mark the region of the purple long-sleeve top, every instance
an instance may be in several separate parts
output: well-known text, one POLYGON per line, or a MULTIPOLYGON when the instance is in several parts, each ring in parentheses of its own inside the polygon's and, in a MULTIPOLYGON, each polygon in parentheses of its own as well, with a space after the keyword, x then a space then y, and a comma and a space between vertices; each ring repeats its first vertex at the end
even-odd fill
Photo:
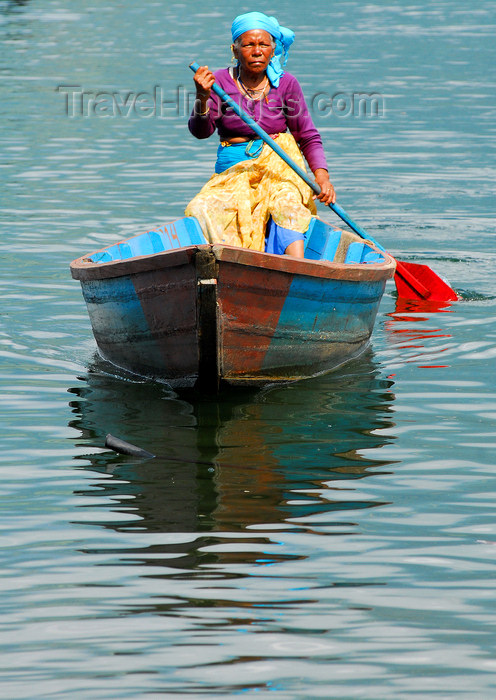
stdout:
MULTIPOLYGON (((328 169, 320 135, 313 123, 300 86, 296 78, 287 72, 281 77, 277 88, 271 87, 266 100, 254 101, 241 94, 228 68, 215 71, 216 82, 271 136, 290 130, 313 172, 319 168, 328 169)), ((188 122, 189 131, 199 139, 209 138, 217 128, 221 141, 237 136, 258 137, 249 126, 212 92, 208 101, 209 112, 203 116, 192 113, 188 122)))

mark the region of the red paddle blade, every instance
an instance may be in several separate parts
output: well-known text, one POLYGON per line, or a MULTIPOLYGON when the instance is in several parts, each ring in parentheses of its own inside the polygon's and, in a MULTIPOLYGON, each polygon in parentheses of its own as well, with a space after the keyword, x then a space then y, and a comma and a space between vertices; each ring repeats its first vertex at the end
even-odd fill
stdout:
POLYGON ((396 260, 397 264, 395 276, 395 280, 398 296, 411 299, 427 299, 431 301, 457 301, 459 298, 455 291, 439 276, 427 265, 408 262, 403 262, 396 260))

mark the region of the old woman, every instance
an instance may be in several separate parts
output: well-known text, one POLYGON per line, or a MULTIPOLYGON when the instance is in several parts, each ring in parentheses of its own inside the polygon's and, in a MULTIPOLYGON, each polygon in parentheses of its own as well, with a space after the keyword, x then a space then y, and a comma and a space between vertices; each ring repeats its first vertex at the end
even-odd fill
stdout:
POLYGON ((217 130, 220 140, 214 174, 186 208, 187 215, 196 217, 209 241, 274 253, 304 257, 304 235, 316 210, 312 191, 276 153, 267 145, 230 109, 210 90, 216 81, 288 154, 300 167, 305 168, 303 155, 322 191, 317 197, 325 204, 335 201, 335 192, 330 181, 321 138, 311 119, 301 88, 296 78, 284 70, 289 48, 294 40, 294 32, 279 25, 276 19, 257 11, 237 16, 232 24, 232 53, 236 65, 212 73, 207 66, 201 66, 195 74, 196 100, 188 125, 192 134, 200 139, 209 137, 217 130))

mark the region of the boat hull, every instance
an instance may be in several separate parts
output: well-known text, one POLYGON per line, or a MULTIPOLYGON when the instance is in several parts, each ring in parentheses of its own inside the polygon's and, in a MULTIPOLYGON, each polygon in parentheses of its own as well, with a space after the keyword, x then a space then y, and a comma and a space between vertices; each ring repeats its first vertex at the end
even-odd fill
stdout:
POLYGON ((368 345, 386 282, 394 273, 394 261, 388 258, 377 264, 348 264, 317 260, 301 260, 221 245, 200 244, 129 259, 95 264, 88 258, 80 258, 71 264, 72 276, 80 280, 99 352, 108 361, 135 374, 167 382, 176 387, 194 385, 214 391, 223 383, 234 385, 256 385, 307 378, 332 369, 361 353, 368 345))
POLYGON ((385 280, 359 280, 346 269, 332 269, 312 263, 295 263, 282 258, 250 264, 251 254, 225 249, 218 252, 219 262, 218 295, 219 305, 218 326, 222 378, 231 383, 252 383, 293 380, 315 375, 335 367, 360 353, 369 342, 380 301, 384 291, 385 280), (273 268, 276 262, 283 263, 278 270, 273 268))

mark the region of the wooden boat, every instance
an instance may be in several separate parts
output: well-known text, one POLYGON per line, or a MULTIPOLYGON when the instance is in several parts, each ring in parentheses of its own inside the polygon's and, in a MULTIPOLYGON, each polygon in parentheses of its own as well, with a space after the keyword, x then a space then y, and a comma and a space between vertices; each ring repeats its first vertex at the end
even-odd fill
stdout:
POLYGON ((206 390, 215 390, 223 383, 234 385, 256 385, 307 378, 335 368, 361 353, 368 344, 387 279, 394 275, 395 262, 389 255, 353 233, 334 228, 318 218, 314 219, 306 235, 304 260, 224 245, 207 243, 196 219, 186 217, 79 258, 71 263, 71 275, 80 281, 100 355, 115 365, 138 375, 164 381, 176 387, 196 386, 206 390))

